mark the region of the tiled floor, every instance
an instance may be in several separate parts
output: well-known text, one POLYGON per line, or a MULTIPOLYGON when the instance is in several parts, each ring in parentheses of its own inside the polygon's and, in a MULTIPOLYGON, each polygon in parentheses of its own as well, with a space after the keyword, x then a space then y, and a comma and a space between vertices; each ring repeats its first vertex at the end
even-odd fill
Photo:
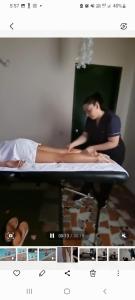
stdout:
MULTIPOLYGON (((135 245, 135 210, 133 204, 134 200, 134 196, 123 186, 116 186, 113 190, 108 201, 106 208, 102 208, 101 211, 99 223, 99 228, 98 235, 96 241, 97 245, 109 246, 113 245, 114 246, 120 245, 121 246, 135 245), (127 239, 122 238, 122 233, 126 233, 127 239)), ((95 200, 88 199, 72 200, 73 194, 66 192, 63 196, 63 202, 64 224, 64 229, 67 233, 69 231, 81 233, 83 234, 83 238, 78 240, 65 240, 63 245, 73 245, 76 243, 87 246, 92 245, 94 241, 95 219, 96 219, 97 205, 95 200)))

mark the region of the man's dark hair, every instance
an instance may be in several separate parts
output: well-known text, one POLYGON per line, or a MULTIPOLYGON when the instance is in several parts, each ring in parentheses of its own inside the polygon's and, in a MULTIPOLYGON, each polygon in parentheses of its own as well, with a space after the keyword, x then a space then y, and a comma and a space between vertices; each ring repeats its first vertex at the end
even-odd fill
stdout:
POLYGON ((94 104, 95 105, 97 101, 99 104, 101 109, 104 109, 104 103, 102 95, 100 93, 96 92, 97 93, 94 93, 86 97, 83 103, 83 105, 88 104, 94 104))

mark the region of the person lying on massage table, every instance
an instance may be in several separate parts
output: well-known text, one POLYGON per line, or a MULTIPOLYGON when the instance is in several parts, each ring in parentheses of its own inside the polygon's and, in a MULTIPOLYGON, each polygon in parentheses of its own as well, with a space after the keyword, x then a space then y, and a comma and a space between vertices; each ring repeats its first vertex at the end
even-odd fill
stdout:
POLYGON ((68 163, 87 163, 92 162, 99 163, 97 162, 106 163, 111 162, 111 159, 106 155, 96 152, 98 151, 94 151, 91 153, 85 153, 82 151, 78 149, 73 149, 69 154, 68 149, 62 149, 49 147, 45 145, 43 145, 32 140, 21 138, 0 142, 0 166, 3 167, 7 167, 11 168, 22 167, 25 162, 32 163, 51 163, 55 162, 68 163))

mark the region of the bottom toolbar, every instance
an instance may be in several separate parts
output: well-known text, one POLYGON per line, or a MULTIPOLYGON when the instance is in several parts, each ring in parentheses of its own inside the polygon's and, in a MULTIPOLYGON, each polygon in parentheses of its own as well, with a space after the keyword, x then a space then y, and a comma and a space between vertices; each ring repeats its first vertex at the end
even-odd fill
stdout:
POLYGON ((132 296, 134 292, 134 283, 135 269, 131 271, 128 271, 121 268, 120 270, 115 268, 109 270, 105 269, 92 268, 80 269, 72 269, 64 268, 60 270, 53 269, 48 271, 45 264, 43 269, 31 270, 16 269, 0 271, 0 277, 1 287, 0 294, 4 299, 13 298, 14 300, 23 299, 29 299, 28 296, 30 296, 30 299, 37 300, 39 296, 41 300, 42 299, 46 299, 47 296, 50 299, 59 298, 59 300, 63 300, 66 296, 68 300, 69 299, 81 299, 81 297, 86 297, 90 300, 92 296, 95 299, 108 299, 112 300, 120 298, 121 299, 125 299, 132 296))

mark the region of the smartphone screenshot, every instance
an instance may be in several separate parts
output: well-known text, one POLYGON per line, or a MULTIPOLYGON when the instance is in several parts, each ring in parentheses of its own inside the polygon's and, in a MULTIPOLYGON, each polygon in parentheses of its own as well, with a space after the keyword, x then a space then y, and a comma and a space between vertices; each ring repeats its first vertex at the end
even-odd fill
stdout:
POLYGON ((1 1, 0 6, 0 278, 1 282, 0 297, 27 300, 41 298, 77 299, 88 298, 113 300, 120 297, 124 300, 134 294, 135 255, 135 188, 134 184, 135 172, 134 154, 135 150, 134 125, 135 59, 135 33, 134 12, 135 4, 130 1, 67 1, 40 0, 36 1, 1 1))

